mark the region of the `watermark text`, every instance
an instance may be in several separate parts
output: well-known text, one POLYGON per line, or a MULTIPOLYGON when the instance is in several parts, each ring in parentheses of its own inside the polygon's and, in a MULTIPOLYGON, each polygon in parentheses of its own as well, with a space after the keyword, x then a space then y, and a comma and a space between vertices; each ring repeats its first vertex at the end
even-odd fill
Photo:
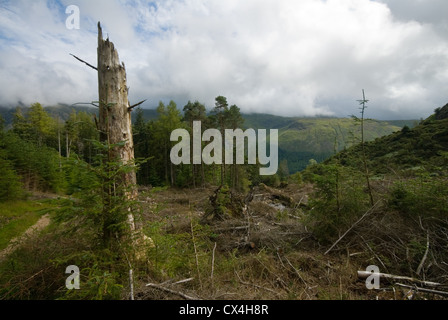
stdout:
POLYGON ((70 15, 66 18, 66 28, 70 30, 75 30, 73 29, 79 30, 80 28, 80 10, 78 6, 74 5, 69 5, 66 9, 66 14, 70 15))
POLYGON ((172 131, 170 140, 176 142, 182 139, 171 149, 170 158, 173 164, 177 165, 181 164, 199 164, 203 163, 208 165, 213 164, 233 164, 244 164, 246 154, 248 164, 256 164, 258 157, 258 162, 266 167, 261 167, 259 170, 260 175, 273 175, 277 172, 278 166, 278 129, 271 129, 269 137, 269 156, 267 153, 267 137, 265 129, 259 129, 257 134, 254 129, 248 129, 244 131, 240 129, 225 129, 224 137, 218 129, 207 129, 201 135, 201 121, 193 121, 192 139, 187 129, 176 129, 172 131), (202 142, 211 142, 202 148, 202 142), (247 155, 245 151, 246 139, 247 141, 247 155))
POLYGON ((79 290, 80 288, 80 271, 78 267, 74 265, 71 265, 67 267, 65 273, 67 274, 71 274, 66 280, 66 288, 70 290, 74 289, 79 290))

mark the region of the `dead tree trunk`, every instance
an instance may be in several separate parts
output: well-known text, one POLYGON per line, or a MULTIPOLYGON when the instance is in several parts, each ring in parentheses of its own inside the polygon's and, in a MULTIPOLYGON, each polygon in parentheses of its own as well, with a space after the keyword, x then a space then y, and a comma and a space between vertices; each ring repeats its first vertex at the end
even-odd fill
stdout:
MULTIPOLYGON (((124 145, 115 147, 110 152, 110 159, 122 161, 125 165, 131 163, 134 159, 134 149, 132 133, 131 114, 128 98, 128 89, 126 79, 126 72, 124 63, 120 63, 118 53, 113 44, 108 40, 103 40, 102 30, 99 22, 98 25, 98 63, 97 67, 98 71, 99 105, 99 119, 100 141, 113 145, 125 141, 124 145)), ((127 198, 133 200, 137 198, 136 179, 136 174, 134 170, 123 175, 123 183, 127 188, 127 198)), ((136 230, 133 215, 129 214, 129 223, 132 231, 136 230)))
MULTIPOLYGON (((103 39, 102 30, 100 23, 98 23, 98 63, 97 67, 98 75, 99 103, 99 122, 100 140, 110 145, 121 144, 110 149, 109 154, 109 160, 116 161, 120 161, 124 164, 128 165, 132 165, 134 158, 134 148, 132 132, 131 115, 131 109, 128 98, 128 90, 126 78, 126 72, 124 63, 120 63, 118 53, 111 41, 103 39)), ((133 170, 123 174, 120 182, 124 188, 124 196, 129 200, 136 200, 138 195, 136 183, 136 172, 133 170)), ((148 238, 141 234, 139 229, 136 225, 133 213, 129 207, 128 220, 134 247, 142 244, 142 239, 147 240, 148 238)))

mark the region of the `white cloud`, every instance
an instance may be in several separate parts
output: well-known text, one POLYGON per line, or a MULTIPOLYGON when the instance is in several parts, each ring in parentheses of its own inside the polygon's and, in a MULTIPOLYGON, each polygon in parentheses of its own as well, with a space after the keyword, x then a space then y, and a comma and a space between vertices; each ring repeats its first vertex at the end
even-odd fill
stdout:
MULTIPOLYGON (((152 107, 160 100, 174 99, 181 106, 189 99, 202 101, 212 108, 215 96, 224 95, 243 110, 288 115, 333 114, 343 116, 356 112, 361 89, 365 89, 370 101, 369 116, 388 118, 426 117, 434 108, 446 103, 445 93, 448 80, 448 43, 440 31, 443 26, 437 8, 426 9, 425 19, 421 18, 422 11, 414 12, 390 1, 352 0, 281 0, 243 0, 212 0, 158 1, 151 3, 141 0, 118 1, 88 0, 68 1, 58 5, 47 5, 45 1, 35 1, 31 9, 26 1, 10 2, 0 11, 0 41, 0 67, 8 80, 1 79, 0 96, 11 101, 22 95, 33 101, 41 99, 43 103, 89 101, 96 99, 96 76, 92 70, 76 62, 67 53, 74 53, 96 65, 96 21, 101 20, 104 30, 118 49, 121 60, 126 63, 131 102, 148 98, 152 107), (60 10, 69 4, 77 4, 81 11, 81 31, 65 30, 65 14, 60 10), (21 56, 20 68, 7 67, 10 56, 21 56), (30 91, 23 92, 22 82, 30 86, 30 91), (8 32, 14 40, 3 40, 8 32), (436 22, 430 23, 431 15, 436 22)), ((440 1, 432 0, 434 6, 441 5, 440 1)), ((417 9, 418 0, 412 0, 417 9)))

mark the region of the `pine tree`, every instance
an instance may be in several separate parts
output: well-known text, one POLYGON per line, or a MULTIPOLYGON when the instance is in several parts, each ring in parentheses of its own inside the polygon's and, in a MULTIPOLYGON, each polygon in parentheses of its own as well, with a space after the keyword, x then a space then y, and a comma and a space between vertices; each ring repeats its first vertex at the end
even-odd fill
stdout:
MULTIPOLYGON (((197 101, 194 102, 188 101, 187 105, 185 105, 183 109, 184 113, 184 121, 187 122, 191 137, 193 134, 193 121, 199 121, 203 124, 207 118, 206 109, 204 105, 197 101)), ((193 152, 191 154, 191 173, 192 177, 193 187, 196 187, 196 178, 198 170, 198 165, 193 163, 193 152)), ((204 186, 205 181, 205 177, 204 168, 202 161, 199 169, 201 173, 202 186, 204 186)), ((191 146, 189 147, 193 150, 193 139, 190 139, 191 146)), ((201 136, 205 127, 201 124, 201 136)))
MULTIPOLYGON (((242 127, 244 122, 244 120, 240 112, 240 108, 236 105, 232 105, 227 111, 225 115, 226 117, 226 121, 228 124, 229 128, 234 130, 242 127)), ((236 152, 234 151, 234 159, 233 164, 231 167, 231 181, 233 189, 237 188, 237 187, 239 183, 238 164, 236 164, 236 152)), ((234 145, 234 150, 235 150, 236 145, 235 147, 234 145)))
MULTIPOLYGON (((219 96, 215 98, 215 108, 213 109, 213 113, 215 116, 216 125, 217 125, 221 133, 222 139, 222 144, 223 142, 222 148, 224 151, 224 131, 226 127, 228 107, 227 98, 223 96, 219 96)), ((221 174, 220 185, 222 186, 225 182, 225 175, 226 177, 224 158, 221 160, 221 174)), ((224 153, 221 155, 224 157, 224 153)))
POLYGON ((163 152, 163 159, 165 175, 165 180, 166 184, 173 186, 175 185, 176 175, 175 169, 173 164, 171 163, 169 154, 173 144, 170 140, 171 132, 176 129, 182 127, 181 116, 180 112, 177 108, 175 101, 170 101, 167 107, 160 101, 157 110, 159 114, 159 119, 155 123, 156 130, 155 135, 156 135, 155 139, 161 144, 163 152))
POLYGON ((375 205, 374 204, 373 196, 371 187, 367 162, 365 151, 364 127, 364 120, 365 122, 364 116, 367 102, 370 101, 365 99, 365 98, 364 88, 362 91, 363 95, 363 99, 357 101, 360 103, 361 117, 360 121, 361 125, 361 139, 362 159, 364 167, 364 172, 366 180, 367 189, 369 196, 371 206, 375 205))

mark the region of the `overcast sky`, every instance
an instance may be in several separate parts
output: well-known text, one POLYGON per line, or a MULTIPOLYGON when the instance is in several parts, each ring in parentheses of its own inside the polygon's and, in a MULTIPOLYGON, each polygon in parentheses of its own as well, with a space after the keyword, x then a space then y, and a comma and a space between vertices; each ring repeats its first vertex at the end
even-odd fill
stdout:
POLYGON ((45 105, 97 101, 97 76, 95 71, 71 57, 70 52, 96 66, 97 22, 101 21, 104 33, 115 45, 126 67, 131 104, 147 98, 144 108, 154 107, 161 101, 174 100, 181 109, 188 100, 198 100, 212 109, 216 95, 226 96, 229 103, 238 105, 243 112, 258 112, 289 116, 331 115, 344 117, 358 112, 358 102, 364 89, 368 100, 367 117, 382 119, 416 119, 429 116, 435 108, 448 103, 448 0, 181 0, 144 1, 140 0, 36 0, 0 0, 0 105, 16 105, 18 101, 28 104, 38 101, 45 105), (76 4, 80 10, 80 30, 66 28, 66 8, 76 4))

